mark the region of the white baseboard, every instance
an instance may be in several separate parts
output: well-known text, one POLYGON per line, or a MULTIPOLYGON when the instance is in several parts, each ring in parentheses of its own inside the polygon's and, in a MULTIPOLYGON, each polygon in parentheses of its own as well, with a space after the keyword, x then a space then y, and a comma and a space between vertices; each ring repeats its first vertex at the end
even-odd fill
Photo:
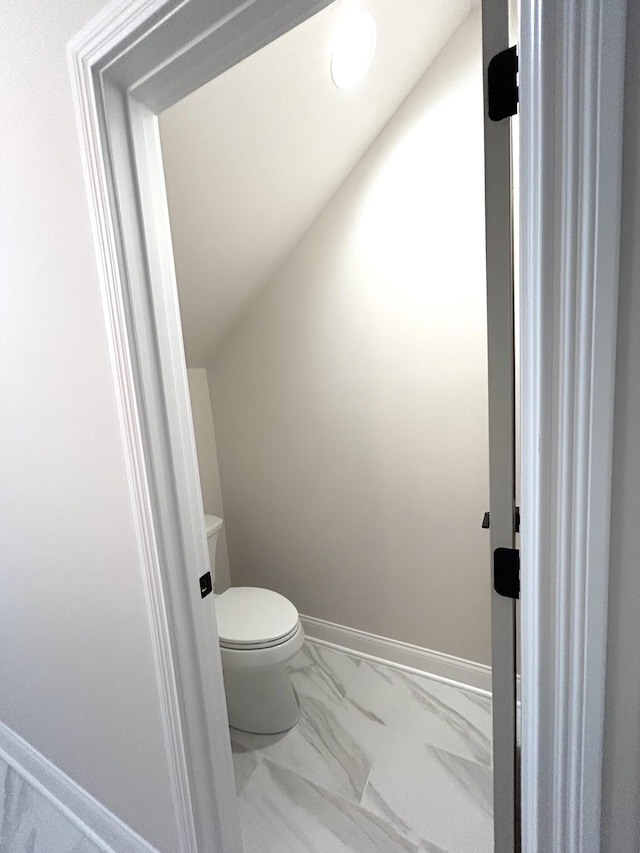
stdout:
POLYGON ((429 676, 442 682, 455 684, 485 695, 491 695, 491 668, 485 665, 333 623, 312 617, 301 615, 300 617, 307 639, 316 644, 338 649, 358 657, 385 664, 402 670, 429 676))
POLYGON ((87 792, 6 725, 0 722, 0 757, 13 768, 39 793, 45 798, 101 850, 107 853, 158 853, 158 851, 87 792))

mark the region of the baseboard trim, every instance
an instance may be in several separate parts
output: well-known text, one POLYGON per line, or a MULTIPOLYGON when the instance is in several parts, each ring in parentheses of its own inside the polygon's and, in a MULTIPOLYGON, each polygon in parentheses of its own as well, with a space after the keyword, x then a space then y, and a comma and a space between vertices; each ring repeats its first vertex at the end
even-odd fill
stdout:
POLYGON ((59 811, 104 853, 158 853, 158 851, 68 776, 6 725, 0 722, 0 757, 27 781, 30 785, 59 811))
POLYGON ((484 695, 491 696, 491 668, 485 665, 431 650, 312 617, 301 615, 300 619, 308 640, 316 644, 345 651, 358 657, 385 664, 406 671, 427 675, 439 681, 454 684, 484 695))

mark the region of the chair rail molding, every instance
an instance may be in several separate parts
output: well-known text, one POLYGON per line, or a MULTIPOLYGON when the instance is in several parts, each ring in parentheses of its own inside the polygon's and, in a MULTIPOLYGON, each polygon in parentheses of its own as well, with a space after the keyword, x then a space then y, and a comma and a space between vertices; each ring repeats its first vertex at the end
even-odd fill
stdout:
POLYGON ((0 722, 0 758, 16 771, 23 780, 75 825, 81 834, 106 853, 160 853, 157 849, 146 841, 71 778, 6 725, 0 722))
POLYGON ((605 682, 610 516, 619 247, 621 223, 621 169, 626 0, 522 0, 520 57, 521 135, 522 454, 522 850, 526 853, 597 853, 600 849, 600 816, 605 682))

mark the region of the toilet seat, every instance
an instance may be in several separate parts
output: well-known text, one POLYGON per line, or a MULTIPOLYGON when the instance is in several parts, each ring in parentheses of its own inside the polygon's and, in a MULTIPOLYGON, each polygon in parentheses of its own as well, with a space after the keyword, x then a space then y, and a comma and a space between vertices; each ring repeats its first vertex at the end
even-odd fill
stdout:
POLYGON ((285 643, 295 636, 300 627, 298 610, 287 598, 271 590, 252 587, 232 587, 216 598, 215 605, 220 647, 232 650, 245 650, 268 649, 285 643))

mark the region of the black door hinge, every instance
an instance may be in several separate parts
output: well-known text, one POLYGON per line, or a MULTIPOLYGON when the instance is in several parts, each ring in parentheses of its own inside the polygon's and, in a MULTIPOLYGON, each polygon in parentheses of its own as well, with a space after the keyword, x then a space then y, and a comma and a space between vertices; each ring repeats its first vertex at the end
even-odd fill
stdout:
POLYGON ((517 82, 518 64, 517 46, 513 46, 495 55, 489 62, 488 71, 488 113, 491 120, 498 121, 516 114, 519 99, 517 82))
POLYGON ((520 558, 518 549, 504 548, 499 548, 494 551, 494 589, 500 595, 514 599, 519 599, 520 587, 520 558))

